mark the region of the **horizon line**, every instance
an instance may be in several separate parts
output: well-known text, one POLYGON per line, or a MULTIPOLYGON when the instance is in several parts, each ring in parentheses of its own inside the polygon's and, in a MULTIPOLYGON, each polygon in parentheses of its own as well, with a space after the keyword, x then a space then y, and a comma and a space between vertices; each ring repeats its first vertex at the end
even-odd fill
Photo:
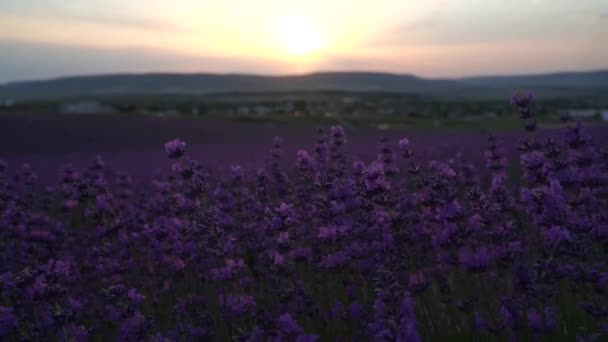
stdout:
POLYGON ((424 80, 462 80, 480 78, 507 77, 521 77, 548 76, 579 73, 595 73, 608 72, 608 67, 598 69, 568 70, 559 70, 544 72, 522 73, 511 73, 479 74, 455 77, 426 77, 411 73, 406 73, 386 71, 368 70, 323 70, 298 73, 286 73, 278 74, 247 72, 217 72, 195 71, 190 72, 170 71, 159 71, 139 72, 119 71, 115 72, 68 75, 44 78, 16 80, 0 83, 0 86, 6 86, 26 83, 47 82, 69 79, 100 77, 133 76, 156 76, 160 75, 193 76, 200 75, 223 76, 238 76, 268 78, 280 78, 301 77, 325 74, 374 74, 392 76, 409 77, 413 77, 424 80))

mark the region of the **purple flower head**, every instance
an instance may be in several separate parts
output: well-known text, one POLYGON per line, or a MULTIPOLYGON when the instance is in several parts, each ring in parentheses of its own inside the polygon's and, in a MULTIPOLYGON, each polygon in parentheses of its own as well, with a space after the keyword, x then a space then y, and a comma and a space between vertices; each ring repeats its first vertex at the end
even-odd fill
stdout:
POLYGON ((299 150, 298 152, 297 150, 297 162, 298 168, 302 171, 308 171, 312 169, 314 164, 314 162, 313 158, 309 155, 307 151, 303 150, 299 150))
POLYGON ((429 167, 443 177, 452 178, 456 176, 456 173, 451 166, 445 163, 434 160, 429 161, 429 167))
POLYGON ((309 334, 303 334, 296 337, 295 342, 316 342, 320 339, 319 338, 317 335, 309 334))
POLYGON ((545 331, 550 332, 557 330, 558 328, 555 311, 553 308, 548 306, 549 307, 545 307, 544 311, 545 325, 545 331))
POLYGON ((469 218, 467 222, 470 229, 474 231, 479 231, 485 225, 484 220, 479 214, 475 214, 469 218))
POLYGON ((242 166, 237 164, 238 165, 232 165, 231 168, 231 174, 233 179, 240 180, 242 179, 244 175, 244 171, 242 166))
POLYGON ((483 246, 473 251, 470 247, 463 247, 459 250, 458 254, 459 262, 463 265, 468 269, 474 271, 478 271, 483 270, 489 265, 491 257, 490 252, 487 247, 483 246))
POLYGON ((278 136, 275 136, 272 141, 274 147, 278 147, 280 148, 284 141, 282 137, 278 136))
POLYGON ((342 250, 340 251, 324 256, 319 264, 320 267, 324 269, 334 269, 338 268, 347 264, 350 259, 346 252, 342 250))
POLYGON ((515 106, 519 113, 521 118, 524 119, 530 118, 532 114, 531 109, 534 99, 534 95, 531 91, 526 93, 517 92, 511 97, 510 102, 513 106, 515 106))
POLYGON ((42 274, 36 277, 33 283, 24 290, 24 296, 29 299, 34 299, 43 297, 47 291, 48 285, 45 274, 42 274))
POLYGON ((352 242, 346 247, 346 251, 349 256, 353 258, 360 258, 364 256, 367 251, 367 245, 356 240, 352 242))
POLYGON ((331 127, 331 132, 332 144, 336 146, 340 146, 346 143, 346 139, 345 132, 342 126, 338 125, 331 127))
POLYGON ((281 336, 286 337, 295 337, 302 333, 303 329, 300 326, 297 321, 293 319, 289 313, 285 313, 279 317, 278 322, 278 329, 281 336))
POLYGON ((76 312, 80 311, 84 306, 82 302, 79 300, 71 296, 67 298, 68 306, 69 304, 70 308, 76 312))
POLYGON ((219 301, 231 314, 238 315, 242 315, 250 311, 255 308, 256 304, 255 300, 252 296, 244 295, 228 295, 226 298, 222 295, 219 296, 219 301))
POLYGON ((597 227, 595 231, 595 234, 600 238, 604 239, 608 238, 608 223, 600 223, 597 227))
POLYGON ((344 214, 346 211, 346 204, 342 202, 336 201, 331 201, 330 206, 330 211, 332 214, 338 216, 336 215, 344 214))
POLYGON ((458 201, 454 200, 449 202, 444 205, 441 211, 441 217, 449 220, 454 219, 461 216, 462 212, 463 212, 462 207, 458 201))
POLYGON ((104 212, 109 211, 111 208, 111 198, 109 195, 101 194, 96 196, 95 201, 95 206, 99 211, 104 212))
POLYGON ((544 231, 543 234, 548 243, 553 246, 559 245, 560 243, 567 242, 571 242, 572 240, 570 232, 558 226, 552 226, 552 227, 544 231))
POLYGON ((560 181, 556 179, 552 179, 550 182, 550 193, 557 198, 562 199, 564 198, 564 193, 563 188, 561 185, 560 181))
POLYGON ((364 315, 364 309, 362 305, 356 301, 352 303, 351 303, 348 308, 348 314, 350 319, 353 320, 358 321, 362 319, 364 315))
POLYGON ((178 272, 183 271, 186 266, 185 262, 180 258, 178 257, 176 257, 172 259, 172 261, 171 265, 174 270, 178 272))
POLYGON ((521 158, 524 165, 525 166, 529 169, 538 169, 543 166, 546 160, 546 159, 545 155, 541 152, 537 151, 531 153, 523 155, 522 156, 521 158))
POLYGON ((289 254, 289 258, 294 261, 301 261, 310 259, 313 253, 311 248, 306 247, 302 247, 300 248, 296 248, 290 251, 289 254))
POLYGON ((597 281, 596 286, 600 291, 608 291, 608 272, 601 273, 597 281))
POLYGON ((401 303, 400 309, 400 313, 402 317, 406 317, 409 319, 415 318, 415 312, 414 301, 410 296, 406 294, 402 302, 401 303))
POLYGON ((284 202, 281 202, 278 208, 276 208, 277 213, 284 219, 293 218, 293 216, 295 216, 293 204, 289 204, 284 202))
POLYGON ((336 320, 343 319, 345 315, 345 308, 342 302, 338 301, 332 306, 331 311, 331 317, 336 320))
POLYGON ((181 157, 185 154, 185 150, 186 144, 185 142, 178 139, 176 139, 166 143, 164 147, 167 154, 171 159, 177 159, 181 157))
POLYGON ((363 175, 366 169, 365 163, 362 161, 358 160, 354 162, 353 163, 352 168, 355 175, 363 175))
POLYGON ((125 319, 122 323, 120 327, 119 334, 119 340, 124 341, 139 340, 143 340, 146 334, 148 323, 145 317, 138 310, 130 317, 125 319))
POLYGON ((500 316, 503 323, 505 325, 510 328, 514 329, 516 327, 517 323, 517 318, 512 312, 510 309, 503 305, 502 305, 500 309, 500 316))
POLYGON ((485 320, 482 316, 480 312, 475 312, 474 315, 474 323, 473 323, 475 331, 483 331, 487 330, 487 324, 485 320))
POLYGON ((132 302, 133 304, 138 305, 146 298, 145 296, 137 292, 138 291, 134 288, 131 288, 128 292, 128 297, 132 302))
POLYGON ((413 293, 419 292, 426 288, 428 284, 423 272, 422 271, 418 271, 409 275, 408 284, 410 291, 415 292, 413 293))
POLYGON ((402 342, 410 341, 415 342, 421 341, 421 338, 418 332, 417 327, 417 323, 416 319, 415 312, 414 300, 407 294, 406 294, 401 304, 400 309, 400 314, 399 331, 397 341, 402 342))
POLYGON ((413 152, 411 148, 410 147, 410 143, 408 139, 406 138, 404 138, 399 141, 399 146, 403 158, 408 159, 412 157, 413 156, 413 152))
POLYGON ((377 321, 381 321, 386 317, 388 309, 388 307, 385 301, 386 301, 387 293, 385 290, 380 290, 376 295, 376 297, 372 306, 373 310, 374 319, 377 321))
POLYGON ((328 225, 330 226, 326 226, 319 228, 319 233, 317 234, 317 238, 321 240, 328 241, 334 241, 338 239, 342 234, 342 230, 338 227, 334 225, 328 225))
POLYGON ((277 237, 277 242, 280 244, 287 244, 292 240, 288 231, 284 231, 286 232, 280 232, 278 238, 277 237))
POLYGON ((375 192, 389 190, 390 188, 390 184, 387 180, 385 176, 385 172, 383 164, 379 162, 374 161, 367 167, 364 173, 365 177, 365 187, 368 192, 375 192))
POLYGON ((190 327, 188 330, 188 336, 196 340, 209 340, 209 335, 208 331, 204 328, 200 327, 190 327))
POLYGON ((276 251, 270 251, 269 254, 272 264, 277 267, 284 266, 286 262, 285 256, 282 254, 276 251))
POLYGON ((14 329, 17 325, 17 317, 13 314, 11 309, 6 307, 0 306, 0 337, 9 335, 14 329))
POLYGON ((36 230, 32 230, 29 235, 28 238, 29 241, 47 242, 51 242, 55 241, 56 238, 54 234, 48 231, 36 230))
POLYGON ((535 308, 531 308, 527 310, 528 326, 535 331, 538 332, 542 331, 544 326, 542 317, 535 308))
POLYGON ((211 276, 213 280, 218 281, 227 280, 231 279, 241 270, 246 267, 242 259, 226 259, 226 265, 221 267, 211 269, 211 276))
POLYGON ((79 203, 79 201, 74 199, 70 199, 65 201, 64 202, 63 207, 70 210, 75 208, 78 207, 79 203))

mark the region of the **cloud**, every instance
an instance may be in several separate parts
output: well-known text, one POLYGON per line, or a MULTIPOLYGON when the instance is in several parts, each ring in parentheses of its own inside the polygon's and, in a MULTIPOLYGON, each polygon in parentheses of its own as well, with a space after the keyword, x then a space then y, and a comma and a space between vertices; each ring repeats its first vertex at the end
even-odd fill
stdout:
POLYGON ((398 27, 398 30, 403 33, 411 33, 415 31, 422 30, 430 28, 439 26, 441 24, 441 20, 432 15, 407 23, 398 27))
POLYGON ((387 30, 372 38, 369 43, 376 46, 389 46, 400 45, 409 41, 413 40, 415 36, 422 34, 441 26, 442 22, 434 13, 406 23, 394 25, 387 30))
POLYGON ((126 14, 116 11, 102 10, 96 11, 94 6, 86 7, 79 3, 71 3, 67 4, 51 1, 32 7, 17 3, 11 2, 3 3, 0 7, 4 6, 2 11, 6 14, 25 19, 48 19, 62 21, 75 21, 81 23, 92 23, 109 26, 147 30, 186 34, 201 34, 196 30, 186 26, 171 22, 160 17, 152 17, 139 14, 126 14))
POLYGON ((288 73, 291 67, 288 63, 267 59, 236 56, 230 57, 210 55, 188 55, 162 49, 143 47, 115 48, 96 48, 71 45, 4 40, 0 40, 0 50, 2 54, 0 61, 0 83, 24 80, 43 79, 74 75, 131 72, 141 73, 150 72, 207 72, 228 73, 237 71, 251 73, 274 74, 288 73))
POLYGON ((118 26, 148 30, 155 30, 169 32, 194 34, 201 33, 196 30, 183 26, 171 23, 160 19, 141 17, 131 17, 125 16, 89 14, 79 13, 67 14, 68 13, 58 15, 64 19, 73 20, 90 23, 95 23, 105 25, 118 26))

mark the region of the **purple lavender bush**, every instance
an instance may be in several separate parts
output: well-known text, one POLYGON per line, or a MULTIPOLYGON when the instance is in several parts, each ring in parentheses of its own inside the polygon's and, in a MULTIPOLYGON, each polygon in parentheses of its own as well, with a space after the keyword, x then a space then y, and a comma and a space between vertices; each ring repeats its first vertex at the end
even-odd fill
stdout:
POLYGON ((226 166, 201 164, 187 155, 184 142, 176 139, 165 144, 165 151, 173 163, 172 174, 138 186, 129 176, 112 171, 100 157, 82 171, 66 165, 56 186, 44 186, 27 164, 13 177, 9 177, 6 164, 0 161, 0 339, 10 341, 369 341, 527 341, 531 340, 599 341, 608 339, 608 151, 599 150, 580 124, 566 128, 561 139, 543 139, 536 130, 532 94, 514 96, 512 102, 525 123, 527 133, 518 146, 519 164, 510 163, 504 143, 492 135, 476 160, 466 160, 461 153, 446 159, 429 160, 415 151, 407 138, 397 141, 381 139, 376 160, 355 160, 345 152, 346 132, 340 125, 319 131, 313 150, 299 149, 293 164, 285 161, 281 138, 274 138, 267 167, 250 171, 239 165, 226 166))

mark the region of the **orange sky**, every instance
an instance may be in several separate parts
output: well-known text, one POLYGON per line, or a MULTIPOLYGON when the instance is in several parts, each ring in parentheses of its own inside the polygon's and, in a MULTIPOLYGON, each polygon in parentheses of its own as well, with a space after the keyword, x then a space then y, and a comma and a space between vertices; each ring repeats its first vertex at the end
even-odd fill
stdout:
POLYGON ((268 73, 295 73, 320 70, 370 70, 417 74, 430 77, 599 69, 608 67, 608 44, 599 43, 608 40, 608 0, 402 0, 344 1, 314 0, 300 1, 280 0, 248 1, 154 0, 98 0, 76 1, 52 0, 1 0, 0 5, 0 43, 4 56, 0 63, 0 81, 97 72, 189 71, 268 73))

